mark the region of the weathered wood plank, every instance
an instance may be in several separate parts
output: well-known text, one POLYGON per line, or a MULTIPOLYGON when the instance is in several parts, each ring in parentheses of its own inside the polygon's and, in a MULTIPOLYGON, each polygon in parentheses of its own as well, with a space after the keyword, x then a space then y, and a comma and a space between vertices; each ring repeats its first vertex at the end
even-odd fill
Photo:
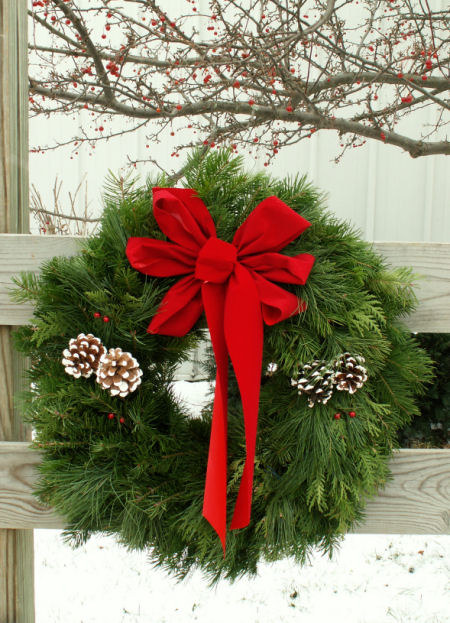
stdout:
POLYGON ((26 0, 1 0, 0 5, 0 175, 0 232, 25 233, 29 231, 28 185, 28 120, 27 11, 26 0))
POLYGON ((379 253, 386 258, 393 267, 410 266, 421 278, 415 282, 419 305, 415 313, 408 318, 407 323, 412 331, 423 332, 450 332, 450 243, 398 242, 377 242, 373 245, 379 253))
POLYGON ((359 533, 402 534, 450 534, 450 450, 442 449, 403 449, 398 452, 390 463, 393 479, 379 495, 368 502, 366 509, 366 520, 355 532, 359 533))
MULTIPOLYGON (((447 311, 450 307, 450 243, 428 243, 378 242, 373 244, 392 266, 411 266, 415 272, 423 276, 417 282, 417 292, 420 303, 418 310, 406 320, 412 331, 425 332, 450 332, 450 315, 447 311)), ((30 236, 0 235, 0 324, 26 324, 32 315, 32 307, 23 305, 15 305, 10 301, 8 290, 11 286, 11 277, 22 271, 30 271, 37 272, 41 262, 56 255, 71 255, 77 252, 79 238, 55 236, 30 236)))
POLYGON ((40 505, 37 499, 32 493, 32 488, 38 476, 36 468, 41 459, 39 452, 30 450, 28 443, 20 442, 2 442, 0 446, 0 528, 59 528, 63 526, 63 520, 55 515, 52 511, 40 505))
MULTIPOLYGON (((27 59, 28 55, 27 10, 27 0, 0 0, 0 232, 8 234, 26 234, 29 230, 28 185, 28 76, 27 59)), ((32 530, 0 530, 0 623, 34 623, 34 543, 32 530)), ((11 348, 11 327, 2 326, 0 334, 0 379, 6 379, 0 395, 0 440, 25 440, 30 436, 13 406, 13 394, 21 388, 23 368, 26 364, 23 358, 11 348)), ((6 325, 15 325, 15 317, 10 317, 6 325)))
POLYGON ((34 619, 34 569, 33 530, 22 530, 6 529, 0 531, 0 593, 1 597, 0 608, 0 623, 32 623, 34 619), (32 539, 30 546, 30 535, 32 539))
POLYGON ((31 305, 17 305, 12 302, 9 295, 12 284, 11 280, 13 276, 25 271, 38 272, 40 266, 43 261, 57 255, 64 256, 72 255, 77 252, 79 239, 74 237, 51 235, 42 236, 34 235, 0 235, 0 324, 12 324, 21 325, 26 324, 30 321, 33 311, 31 305))
MULTIPOLYGON (((390 465, 393 475, 393 481, 375 498, 368 503, 365 523, 355 531, 359 533, 450 534, 450 450, 400 450, 392 460, 390 465)), ((0 443, 0 527, 64 528, 64 519, 53 514, 48 508, 42 508, 31 491, 38 475, 35 469, 41 459, 38 452, 29 448, 28 443, 0 443)))

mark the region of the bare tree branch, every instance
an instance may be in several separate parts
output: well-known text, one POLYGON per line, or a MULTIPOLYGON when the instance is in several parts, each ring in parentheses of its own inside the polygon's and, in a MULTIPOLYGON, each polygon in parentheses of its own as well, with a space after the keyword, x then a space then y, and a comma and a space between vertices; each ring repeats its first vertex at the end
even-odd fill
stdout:
POLYGON ((333 130, 339 134, 343 148, 358 141, 375 140, 401 148, 414 157, 436 154, 450 154, 450 144, 445 134, 450 106, 449 34, 450 10, 432 10, 427 0, 360 0, 358 10, 350 0, 305 0, 299 3, 277 0, 209 0, 209 11, 201 14, 190 0, 186 12, 170 16, 171 6, 152 0, 70 0, 44 0, 33 3, 34 36, 30 45, 30 103, 33 114, 68 113, 87 108, 93 114, 72 140, 90 144, 121 132, 113 129, 95 133, 96 115, 137 119, 149 132, 147 139, 157 141, 167 124, 192 130, 176 150, 195 143, 211 148, 217 144, 250 145, 265 152, 269 161, 282 147, 310 137, 316 131, 333 130), (421 115, 424 108, 431 108, 436 122, 424 127, 422 121, 412 125, 414 133, 401 130, 402 119, 421 115))

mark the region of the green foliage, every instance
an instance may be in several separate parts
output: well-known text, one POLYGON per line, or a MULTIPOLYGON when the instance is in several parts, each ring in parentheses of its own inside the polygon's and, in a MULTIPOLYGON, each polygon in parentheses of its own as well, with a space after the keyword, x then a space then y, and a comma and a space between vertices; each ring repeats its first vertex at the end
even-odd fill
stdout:
POLYGON ((426 349, 434 361, 435 371, 435 377, 432 384, 427 388, 427 394, 418 398, 418 408, 422 417, 415 418, 412 422, 399 432, 399 439, 402 446, 421 447, 448 447, 450 440, 450 334, 420 334, 415 337, 422 348, 426 349))
MULTIPOLYGON (((68 519, 68 539, 81 544, 94 530, 117 535, 129 549, 148 548, 152 560, 181 576, 198 565, 214 580, 255 572, 260 559, 274 560, 287 555, 304 562, 313 546, 330 553, 342 535, 363 515, 364 502, 388 479, 387 461, 397 442, 397 431, 417 413, 414 397, 431 377, 430 359, 397 320, 415 306, 409 270, 388 271, 382 259, 351 228, 323 210, 323 197, 302 177, 280 180, 244 172, 241 160, 221 151, 202 157, 200 151, 192 154, 185 173, 185 186, 195 188, 212 213, 220 239, 231 240, 236 229, 262 199, 275 194, 312 223, 309 229, 282 252, 292 255, 309 251, 317 260, 305 287, 285 285, 308 303, 308 311, 272 327, 265 326, 264 371, 269 362, 278 362, 278 371, 262 380, 252 516, 249 527, 229 533, 225 559, 218 538, 201 514, 211 418, 211 405, 196 419, 173 396, 172 383, 175 366, 186 357, 201 336, 204 320, 187 337, 175 338, 147 334, 146 329, 163 295, 175 280, 148 278, 130 268, 124 252, 128 236, 163 237, 152 215, 151 186, 168 183, 159 177, 140 188, 134 181, 109 178, 101 231, 86 242, 75 258, 55 258, 45 264, 39 278, 23 275, 15 298, 35 303, 35 323, 16 331, 17 348, 31 357, 30 388, 22 397, 26 418, 36 428, 36 446, 44 453, 37 495, 68 519), (81 332, 93 332, 108 347, 119 346, 135 355, 144 371, 142 386, 126 399, 112 398, 91 379, 74 379, 65 374, 60 355, 70 339, 81 332), (314 358, 331 360, 344 351, 364 356, 369 380, 355 395, 336 391, 328 404, 308 408, 306 396, 299 396, 289 381, 302 365, 314 358), (96 311, 111 318, 109 324, 93 317, 96 311), (112 411, 117 417, 111 422, 106 415, 112 411), (343 415, 339 421, 333 417, 338 410, 343 415)), ((243 422, 238 387, 231 371, 229 399, 229 514, 233 508, 244 460, 243 422)), ((211 360, 206 364, 213 378, 215 368, 211 360)))

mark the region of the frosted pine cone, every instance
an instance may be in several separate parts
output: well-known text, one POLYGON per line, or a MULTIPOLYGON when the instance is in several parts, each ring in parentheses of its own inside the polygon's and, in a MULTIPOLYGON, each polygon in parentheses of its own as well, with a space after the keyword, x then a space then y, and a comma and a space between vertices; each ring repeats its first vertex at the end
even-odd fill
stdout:
POLYGON ((142 371, 136 359, 128 352, 123 352, 121 348, 110 348, 109 351, 102 356, 97 372, 97 382, 113 396, 119 396, 124 398, 136 389, 141 382, 142 371))
POLYGON ((321 360, 316 360, 304 365, 297 379, 291 379, 291 385, 296 387, 299 394, 306 394, 308 397, 308 404, 311 408, 317 403, 326 404, 331 397, 333 392, 333 379, 334 373, 328 362, 321 360))
POLYGON ((273 376, 278 369, 278 364, 275 362, 270 362, 267 366, 265 374, 267 375, 265 376, 273 376))
POLYGON ((342 391, 347 391, 351 394, 354 394, 357 390, 363 386, 367 379, 367 372, 364 366, 365 360, 362 356, 356 355, 354 356, 349 353, 344 353, 338 357, 334 364, 335 370, 335 381, 337 390, 342 391))
POLYGON ((97 370, 101 356, 105 353, 105 349, 100 339, 91 334, 80 333, 77 337, 70 340, 68 348, 63 351, 63 356, 62 363, 65 367, 65 372, 75 378, 83 377, 88 378, 97 370))

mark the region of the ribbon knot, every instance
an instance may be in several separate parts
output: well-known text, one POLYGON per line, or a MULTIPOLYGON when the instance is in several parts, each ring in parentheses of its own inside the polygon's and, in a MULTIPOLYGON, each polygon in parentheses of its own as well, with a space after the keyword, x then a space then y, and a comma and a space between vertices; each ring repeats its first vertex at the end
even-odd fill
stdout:
POLYGON ((173 336, 183 336, 193 327, 204 309, 210 333, 217 369, 210 443, 204 495, 203 514, 219 535, 225 553, 227 514, 227 416, 228 360, 232 363, 241 396, 245 429, 246 458, 230 528, 234 529, 246 527, 250 519, 263 347, 263 323, 272 325, 306 309, 305 302, 272 282, 305 285, 315 258, 307 253, 291 257, 277 253, 302 233, 311 224, 276 197, 269 197, 261 202, 238 229, 231 244, 218 239, 212 218, 205 205, 192 189, 153 188, 154 216, 161 229, 172 242, 136 237, 129 239, 126 252, 131 265, 145 274, 160 277, 183 275, 167 292, 149 326, 147 332, 173 336))
POLYGON ((228 279, 234 269, 237 257, 237 250, 235 246, 217 238, 211 236, 201 249, 197 258, 195 270, 195 277, 203 282, 222 283, 228 279))

